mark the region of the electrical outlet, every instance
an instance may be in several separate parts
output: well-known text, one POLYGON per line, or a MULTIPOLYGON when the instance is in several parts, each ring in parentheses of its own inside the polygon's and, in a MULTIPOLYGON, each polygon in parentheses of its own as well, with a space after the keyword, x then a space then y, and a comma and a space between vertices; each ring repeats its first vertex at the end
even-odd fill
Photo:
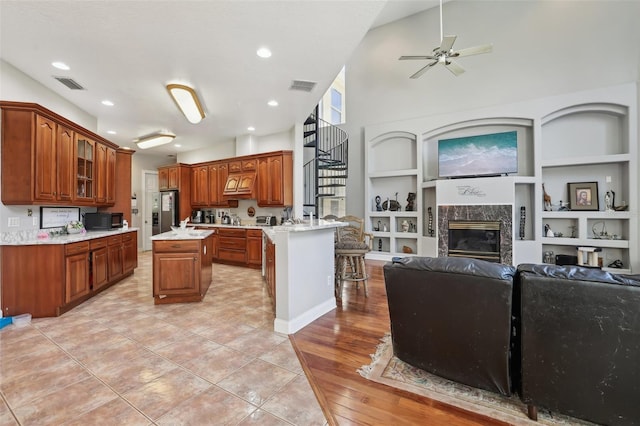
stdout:
POLYGON ((30 207, 28 210, 27 208, 27 216, 30 217, 33 215, 33 211, 30 207))
POLYGON ((39 218, 37 216, 33 216, 35 217, 32 217, 32 226, 39 226, 39 218))
POLYGON ((18 217, 9 217, 8 220, 8 227, 19 227, 20 225, 20 218, 18 217))
POLYGON ((328 275, 327 278, 327 284, 328 286, 332 286, 333 284, 333 277, 332 275, 328 275))
POLYGON ((610 176, 606 176, 605 179, 606 183, 611 183, 612 179, 612 177, 610 176))

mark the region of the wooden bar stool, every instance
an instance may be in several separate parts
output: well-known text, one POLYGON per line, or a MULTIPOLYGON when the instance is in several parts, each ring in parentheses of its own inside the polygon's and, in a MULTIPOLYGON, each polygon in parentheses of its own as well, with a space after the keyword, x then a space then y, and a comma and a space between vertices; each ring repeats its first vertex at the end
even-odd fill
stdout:
POLYGON ((343 222, 348 222, 348 226, 336 228, 335 257, 335 293, 337 299, 342 299, 343 281, 351 281, 356 283, 356 290, 362 281, 366 298, 368 294, 367 282, 368 278, 365 263, 365 254, 372 250, 373 239, 373 235, 364 232, 364 219, 355 216, 347 215, 336 220, 343 222))

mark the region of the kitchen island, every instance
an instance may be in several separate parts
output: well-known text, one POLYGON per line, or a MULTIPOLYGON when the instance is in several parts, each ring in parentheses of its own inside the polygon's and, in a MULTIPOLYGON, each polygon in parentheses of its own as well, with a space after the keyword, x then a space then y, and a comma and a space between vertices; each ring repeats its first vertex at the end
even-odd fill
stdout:
POLYGON ((155 304, 194 302, 202 301, 210 285, 212 278, 213 230, 182 230, 180 231, 171 231, 152 236, 153 264, 153 295, 155 304))
POLYGON ((265 237, 268 238, 267 245, 272 244, 275 278, 275 310, 274 331, 286 334, 294 333, 326 313, 337 307, 334 290, 334 233, 336 227, 347 226, 346 223, 321 220, 314 220, 309 223, 275 226, 264 229, 265 237))

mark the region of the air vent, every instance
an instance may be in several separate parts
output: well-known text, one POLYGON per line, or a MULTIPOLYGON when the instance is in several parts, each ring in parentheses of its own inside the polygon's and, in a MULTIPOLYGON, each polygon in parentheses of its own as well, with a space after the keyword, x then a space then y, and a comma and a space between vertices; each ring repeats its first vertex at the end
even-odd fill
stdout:
POLYGON ((317 83, 316 82, 297 80, 293 80, 291 85, 289 89, 292 90, 296 90, 300 91, 311 92, 315 87, 317 83))
POLYGON ((86 89, 74 80, 72 78, 66 77, 54 76, 54 78, 67 87, 72 90, 86 90, 86 89))

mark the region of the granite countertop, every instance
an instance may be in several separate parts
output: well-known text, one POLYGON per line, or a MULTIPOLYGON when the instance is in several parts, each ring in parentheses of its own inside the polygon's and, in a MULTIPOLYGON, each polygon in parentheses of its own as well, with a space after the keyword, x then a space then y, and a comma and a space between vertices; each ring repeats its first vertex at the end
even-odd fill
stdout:
POLYGON ((178 232, 174 231, 170 231, 155 235, 149 238, 153 241, 163 241, 186 240, 202 240, 215 232, 212 230, 189 230, 187 231, 182 231, 178 232))
POLYGON ((33 245, 57 245, 74 243, 105 237, 123 234, 131 232, 138 231, 138 228, 129 227, 127 230, 119 228, 107 231, 87 231, 76 234, 65 234, 52 237, 49 236, 45 239, 31 239, 2 242, 2 245, 10 246, 33 245))
POLYGON ((227 224, 218 224, 196 223, 190 223, 189 227, 190 226, 194 226, 198 228, 227 228, 250 229, 261 229, 268 227, 254 224, 233 225, 227 224))

